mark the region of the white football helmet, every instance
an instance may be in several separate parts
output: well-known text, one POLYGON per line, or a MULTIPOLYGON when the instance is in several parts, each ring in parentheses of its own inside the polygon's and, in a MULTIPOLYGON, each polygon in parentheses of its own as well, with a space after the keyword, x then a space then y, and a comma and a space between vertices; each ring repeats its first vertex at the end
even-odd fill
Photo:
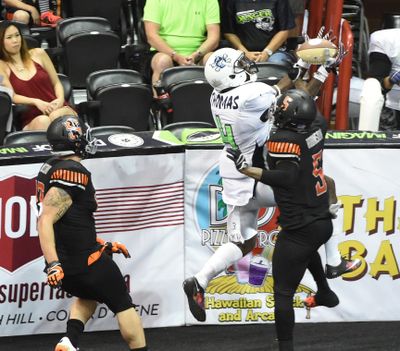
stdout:
POLYGON ((214 52, 208 59, 205 66, 205 76, 208 82, 215 90, 220 91, 230 88, 236 87, 247 83, 256 81, 258 69, 255 63, 247 58, 242 51, 229 48, 223 48, 214 52))

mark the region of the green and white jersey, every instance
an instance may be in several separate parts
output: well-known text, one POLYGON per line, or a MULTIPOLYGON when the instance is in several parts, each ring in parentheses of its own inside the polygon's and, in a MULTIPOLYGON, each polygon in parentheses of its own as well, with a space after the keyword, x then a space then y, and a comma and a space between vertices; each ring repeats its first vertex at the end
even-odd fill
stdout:
POLYGON ((216 124, 219 129, 225 147, 220 157, 220 174, 223 179, 223 201, 228 204, 241 206, 247 204, 248 200, 253 196, 254 180, 245 176, 236 170, 234 163, 226 157, 225 148, 239 148, 246 158, 249 165, 253 165, 256 148, 263 148, 263 147, 269 136, 273 124, 273 120, 270 116, 275 108, 276 98, 276 91, 270 86, 264 83, 258 82, 251 82, 223 92, 213 91, 210 100, 212 113, 216 124))

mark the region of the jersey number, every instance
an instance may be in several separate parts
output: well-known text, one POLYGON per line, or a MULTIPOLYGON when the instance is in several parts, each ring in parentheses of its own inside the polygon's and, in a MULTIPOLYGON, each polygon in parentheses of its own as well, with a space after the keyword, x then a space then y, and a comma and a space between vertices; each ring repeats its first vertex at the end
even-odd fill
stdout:
POLYGON ((322 165, 322 150, 321 150, 317 153, 312 155, 313 161, 313 175, 316 179, 317 177, 317 182, 315 186, 317 196, 319 196, 323 194, 327 191, 327 185, 323 172, 321 165, 322 165))
POLYGON ((224 144, 226 144, 230 145, 233 149, 238 149, 238 147, 234 139, 234 137, 231 125, 229 124, 222 125, 219 115, 218 117, 218 114, 215 118, 216 124, 221 136, 221 138, 224 144))

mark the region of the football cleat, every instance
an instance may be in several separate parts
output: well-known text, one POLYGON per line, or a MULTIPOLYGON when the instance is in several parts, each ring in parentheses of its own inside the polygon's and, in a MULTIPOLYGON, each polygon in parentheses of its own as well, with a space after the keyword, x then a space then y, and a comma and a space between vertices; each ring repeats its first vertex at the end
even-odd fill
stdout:
POLYGON ((204 322, 206 319, 206 315, 204 307, 204 289, 200 285, 195 277, 187 278, 183 283, 183 288, 188 300, 189 308, 193 316, 199 321, 204 322))
POLYGON ((79 348, 75 348, 68 337, 63 337, 58 343, 55 348, 54 351, 79 351, 79 348))
POLYGON ((341 259, 341 263, 337 266, 326 265, 326 277, 329 279, 333 279, 338 277, 342 275, 343 274, 348 273, 354 271, 359 268, 361 264, 361 259, 349 260, 343 257, 341 259))
POLYGON ((327 290, 329 291, 318 292, 314 295, 312 295, 308 297, 303 301, 304 305, 308 308, 312 308, 320 306, 323 306, 331 308, 337 306, 339 303, 339 299, 335 293, 331 290, 327 290))

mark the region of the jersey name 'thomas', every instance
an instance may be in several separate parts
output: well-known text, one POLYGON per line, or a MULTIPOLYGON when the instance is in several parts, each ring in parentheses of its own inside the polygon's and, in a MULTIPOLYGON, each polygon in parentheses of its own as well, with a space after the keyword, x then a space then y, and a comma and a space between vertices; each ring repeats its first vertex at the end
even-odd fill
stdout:
POLYGON ((42 165, 36 180, 37 188, 36 194, 39 213, 42 201, 51 187, 61 188, 69 194, 73 202, 69 209, 66 212, 54 225, 56 248, 60 261, 66 274, 76 273, 86 269, 88 256, 98 249, 96 238, 95 223, 93 213, 97 209, 97 204, 95 198, 95 191, 91 179, 91 174, 81 163, 71 160, 65 160, 58 158, 52 158, 42 165))
POLYGON ((268 142, 268 155, 267 157, 268 165, 271 170, 275 169, 278 162, 290 160, 298 165, 299 171, 297 182, 286 187, 273 187, 276 202, 280 210, 279 223, 285 229, 294 229, 302 227, 318 219, 325 218, 330 218, 328 198, 328 190, 323 171, 323 145, 324 141, 323 132, 319 127, 306 133, 300 133, 284 129, 279 129, 272 134, 268 142))
POLYGON ((238 102, 239 96, 235 96, 229 95, 231 96, 226 96, 222 94, 220 94, 214 91, 211 96, 211 106, 216 108, 219 109, 238 109, 239 107, 238 102))

